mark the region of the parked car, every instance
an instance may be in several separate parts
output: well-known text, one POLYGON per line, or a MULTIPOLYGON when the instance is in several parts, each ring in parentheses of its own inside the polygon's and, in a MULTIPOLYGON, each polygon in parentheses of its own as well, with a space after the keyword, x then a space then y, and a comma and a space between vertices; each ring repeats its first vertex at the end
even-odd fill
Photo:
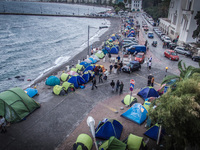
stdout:
POLYGON ((153 41, 152 44, 152 46, 157 47, 157 41, 153 41))
POLYGON ((173 50, 178 53, 183 54, 186 56, 191 56, 192 55, 191 52, 183 47, 178 46, 173 50))
POLYGON ((164 37, 167 35, 163 34, 160 38, 163 42, 164 41, 164 37))
POLYGON ((149 31, 149 30, 148 26, 144 26, 144 31, 149 31))
POLYGON ((170 59, 170 60, 174 60, 178 61, 179 60, 179 56, 177 54, 174 50, 166 49, 164 53, 164 56, 170 59))
POLYGON ((127 53, 131 53, 132 55, 136 50, 137 53, 140 52, 146 53, 146 46, 142 45, 134 45, 126 49, 127 53))
POLYGON ((130 73, 134 71, 142 69, 141 68, 141 66, 139 62, 137 61, 130 61, 130 63, 122 67, 122 71, 128 73, 130 73))
POLYGON ((193 55, 192 60, 195 61, 199 62, 200 60, 200 56, 194 56, 193 55))
POLYGON ((145 59, 145 54, 143 53, 137 53, 137 55, 135 57, 135 61, 138 61, 139 63, 143 63, 145 59))
POLYGON ((167 43, 171 43, 172 42, 170 38, 167 36, 164 37, 164 42, 167 43))
POLYGON ((126 44, 122 46, 124 50, 125 47, 125 49, 130 47, 134 45, 138 45, 139 44, 135 42, 131 42, 131 43, 126 44))
POLYGON ((174 50, 175 48, 176 46, 177 48, 177 44, 172 42, 170 44, 169 42, 168 48, 174 50))
POLYGON ((148 33, 148 38, 154 38, 154 34, 151 32, 148 33))

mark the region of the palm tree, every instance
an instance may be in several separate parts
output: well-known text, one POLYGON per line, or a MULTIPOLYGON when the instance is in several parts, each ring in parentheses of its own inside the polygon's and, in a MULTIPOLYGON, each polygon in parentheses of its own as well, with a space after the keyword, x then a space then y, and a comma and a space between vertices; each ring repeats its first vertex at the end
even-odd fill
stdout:
POLYGON ((180 74, 179 76, 175 75, 169 75, 164 78, 161 84, 169 83, 170 81, 175 79, 177 81, 175 82, 180 81, 181 81, 185 79, 189 78, 195 73, 200 73, 200 68, 196 68, 192 66, 188 66, 187 68, 185 63, 184 62, 182 66, 182 62, 181 64, 182 61, 183 60, 179 61, 178 66, 179 72, 180 70, 180 74))

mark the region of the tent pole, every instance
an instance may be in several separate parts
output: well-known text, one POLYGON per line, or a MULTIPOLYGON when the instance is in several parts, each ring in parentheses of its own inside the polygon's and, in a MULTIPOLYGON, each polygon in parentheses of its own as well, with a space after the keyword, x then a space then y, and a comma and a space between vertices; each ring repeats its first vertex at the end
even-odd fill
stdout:
POLYGON ((162 126, 160 124, 159 131, 157 141, 157 146, 159 144, 161 133, 162 126))

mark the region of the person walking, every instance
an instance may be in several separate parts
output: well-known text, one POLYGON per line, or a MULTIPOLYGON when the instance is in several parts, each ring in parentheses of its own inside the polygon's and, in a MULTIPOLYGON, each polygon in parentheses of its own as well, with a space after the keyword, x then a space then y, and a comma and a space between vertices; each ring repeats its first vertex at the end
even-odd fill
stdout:
POLYGON ((112 69, 113 67, 112 62, 110 66, 109 65, 110 71, 110 75, 112 73, 112 69))
POLYGON ((6 122, 5 118, 1 115, 0 116, 0 125, 1 133, 6 133, 7 132, 6 127, 6 122))
POLYGON ((93 76, 92 83, 92 89, 91 90, 95 89, 94 88, 95 86, 97 90, 96 82, 96 78, 94 77, 93 76))
POLYGON ((117 73, 117 69, 118 67, 117 63, 115 63, 114 68, 114 73, 116 74, 117 73))
POLYGON ((147 84, 147 86, 151 86, 152 76, 153 78, 152 74, 149 74, 147 84))
POLYGON ((120 73, 121 73, 123 65, 123 64, 122 60, 119 64, 120 66, 120 71, 119 69, 120 73))
POLYGON ((124 85, 122 81, 121 82, 120 86, 120 90, 119 94, 122 94, 124 85))
POLYGON ((111 54, 109 52, 108 57, 109 57, 109 61, 111 64, 111 54))
POLYGON ((110 84, 112 88, 112 92, 114 92, 115 83, 112 79, 112 82, 110 84))
POLYGON ((117 80, 116 85, 116 91, 117 93, 120 85, 120 81, 118 80, 117 80))
POLYGON ((103 79, 106 80, 107 80, 108 74, 107 68, 105 72, 104 71, 104 75, 103 79))

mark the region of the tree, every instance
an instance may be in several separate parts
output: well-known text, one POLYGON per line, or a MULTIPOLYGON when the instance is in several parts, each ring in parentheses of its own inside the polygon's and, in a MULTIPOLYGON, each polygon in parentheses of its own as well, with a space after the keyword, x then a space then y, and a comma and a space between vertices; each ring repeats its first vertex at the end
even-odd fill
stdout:
POLYGON ((199 10, 194 18, 196 20, 197 26, 196 30, 193 31, 193 35, 191 36, 194 38, 198 38, 200 34, 200 12, 199 10))
POLYGON ((182 66, 182 61, 183 60, 179 61, 178 66, 179 72, 180 70, 180 74, 179 76, 175 75, 171 75, 167 76, 163 79, 162 84, 168 83, 169 82, 173 79, 176 79, 176 81, 181 81, 185 79, 189 78, 195 73, 200 73, 200 68, 196 68, 192 66, 188 66, 187 68, 185 63, 184 62, 182 66))
POLYGON ((199 143, 200 135, 200 80, 200 73, 194 73, 191 77, 181 81, 182 82, 178 82, 175 90, 170 89, 158 99, 153 103, 158 107, 154 108, 151 106, 149 111, 149 115, 153 123, 160 123, 165 130, 166 131, 165 140, 166 145, 166 149, 184 149, 189 146, 196 146, 196 145, 200 146, 200 141, 199 143))

